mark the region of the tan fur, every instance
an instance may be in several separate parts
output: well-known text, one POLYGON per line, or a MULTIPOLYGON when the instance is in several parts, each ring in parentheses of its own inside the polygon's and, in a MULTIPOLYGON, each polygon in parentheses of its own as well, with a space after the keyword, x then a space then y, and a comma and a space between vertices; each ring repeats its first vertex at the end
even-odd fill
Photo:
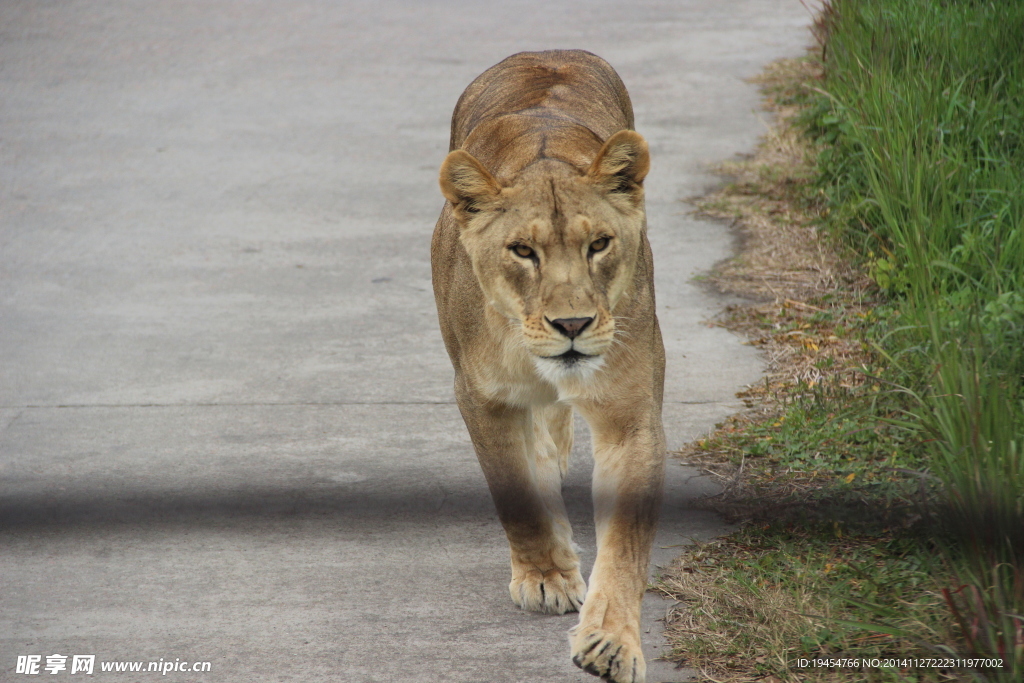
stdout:
POLYGON ((619 77, 605 61, 583 50, 515 54, 482 74, 463 93, 453 115, 450 153, 440 169, 440 188, 447 199, 432 241, 433 282, 443 338, 455 369, 455 393, 511 547, 511 599, 521 608, 558 614, 580 609, 580 621, 570 634, 572 659, 586 671, 620 683, 643 683, 646 671, 640 645, 639 617, 664 477, 664 441, 661 422, 664 351, 655 313, 651 254, 647 238, 642 184, 649 167, 647 144, 633 129, 632 106, 619 77), (594 444, 594 496, 598 551, 588 590, 581 575, 560 491, 572 443, 572 412, 575 407, 590 425, 594 444))

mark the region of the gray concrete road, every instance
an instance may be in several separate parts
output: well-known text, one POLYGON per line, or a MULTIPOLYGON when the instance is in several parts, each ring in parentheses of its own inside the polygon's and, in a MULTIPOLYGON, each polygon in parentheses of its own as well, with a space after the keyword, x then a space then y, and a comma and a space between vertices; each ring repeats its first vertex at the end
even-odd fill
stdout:
MULTIPOLYGON (((660 316, 669 353, 666 422, 670 447, 697 436, 732 409, 733 392, 759 375, 758 357, 729 334, 701 323, 722 305, 690 279, 729 253, 730 237, 724 226, 693 220, 681 200, 712 185, 705 164, 750 149, 761 132, 755 89, 743 80, 772 58, 801 53, 809 16, 799 0, 680 0, 503 2, 383 0, 342 2, 6 0, 0 4, 0 680, 33 680, 15 672, 18 655, 96 655, 94 676, 40 673, 47 680, 155 680, 160 674, 102 673, 102 661, 209 661, 210 673, 167 673, 173 681, 590 681, 569 662, 566 632, 575 619, 520 613, 507 598, 508 558, 502 533, 452 397, 451 370, 438 333, 429 280, 428 243, 441 203, 435 173, 447 150, 449 116, 462 89, 482 70, 517 50, 562 47, 589 48, 616 66, 633 96, 638 129, 652 143, 653 167, 648 183, 650 235, 655 250, 660 316)), ((664 563, 686 540, 722 531, 715 518, 685 509, 704 484, 673 464, 656 562, 664 563)), ((588 439, 580 432, 568 493, 585 564, 594 558, 588 503, 588 439)), ((660 652, 657 619, 665 610, 651 598, 649 653, 660 652)), ((683 680, 687 674, 651 664, 651 681, 683 680)))

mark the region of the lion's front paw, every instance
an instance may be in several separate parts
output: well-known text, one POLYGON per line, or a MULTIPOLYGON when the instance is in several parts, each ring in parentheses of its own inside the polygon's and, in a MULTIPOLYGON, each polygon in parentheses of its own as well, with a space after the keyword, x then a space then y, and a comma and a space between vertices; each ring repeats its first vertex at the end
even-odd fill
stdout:
POLYGON ((582 629, 578 627, 571 631, 571 646, 573 662, 586 672, 617 683, 645 683, 646 665, 638 642, 627 642, 622 636, 599 629, 582 629))
POLYGON ((523 609, 554 614, 562 614, 572 611, 578 611, 584 601, 586 590, 586 583, 577 569, 561 570, 556 568, 543 572, 533 569, 513 577, 509 587, 511 596, 516 605, 523 609))

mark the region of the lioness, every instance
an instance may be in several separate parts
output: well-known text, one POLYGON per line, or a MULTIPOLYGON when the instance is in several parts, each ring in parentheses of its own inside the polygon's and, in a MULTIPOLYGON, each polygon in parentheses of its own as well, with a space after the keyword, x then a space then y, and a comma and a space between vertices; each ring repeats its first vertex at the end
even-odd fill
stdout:
POLYGON ((639 633, 639 616, 663 486, 665 449, 661 417, 665 353, 655 312, 651 253, 646 234, 643 182, 650 166, 647 143, 633 128, 632 104, 619 77, 607 63, 591 53, 573 50, 515 54, 484 72, 462 93, 453 115, 449 153, 440 170, 440 185, 446 201, 432 240, 432 277, 442 334, 455 371, 455 393, 511 548, 511 599, 523 609, 559 614, 580 610, 580 621, 570 632, 572 660, 587 672, 618 682, 642 683, 646 670, 639 633), (588 589, 582 578, 560 490, 573 440, 573 408, 590 424, 594 446, 593 492, 598 550, 588 589))

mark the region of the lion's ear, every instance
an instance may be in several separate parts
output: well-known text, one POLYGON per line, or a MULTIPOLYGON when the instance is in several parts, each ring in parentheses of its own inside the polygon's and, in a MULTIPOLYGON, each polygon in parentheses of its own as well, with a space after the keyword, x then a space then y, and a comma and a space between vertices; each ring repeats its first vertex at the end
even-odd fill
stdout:
POLYGON ((639 205, 643 197, 642 183, 649 170, 650 164, 648 145, 641 135, 631 130, 622 130, 611 136, 605 143, 594 159, 586 176, 600 188, 610 195, 617 195, 627 199, 635 206, 639 205))
POLYGON ((466 217, 488 208, 494 204, 501 192, 501 186, 473 155, 461 149, 452 152, 448 155, 441 166, 439 180, 442 193, 453 205, 457 213, 466 217))

